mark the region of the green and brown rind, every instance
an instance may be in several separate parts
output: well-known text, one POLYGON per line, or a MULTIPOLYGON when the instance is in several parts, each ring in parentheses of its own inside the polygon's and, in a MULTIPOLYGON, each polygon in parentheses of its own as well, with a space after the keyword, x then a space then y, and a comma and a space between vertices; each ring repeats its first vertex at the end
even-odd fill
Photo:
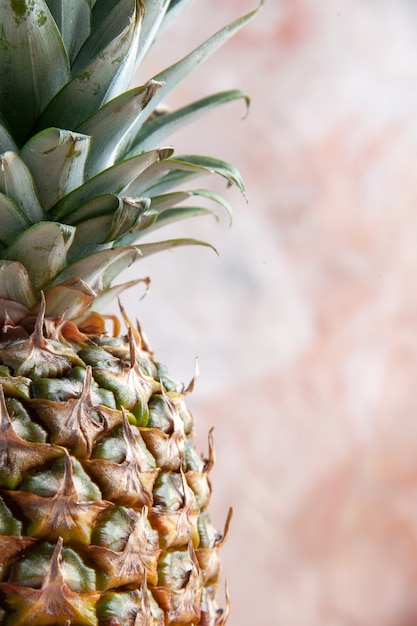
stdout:
POLYGON ((207 460, 200 457, 195 450, 193 420, 184 401, 189 390, 167 378, 164 368, 157 363, 137 330, 131 329, 126 337, 102 338, 74 347, 36 335, 0 346, 0 433, 0 541, 2 555, 0 575, 1 606, 0 623, 9 626, 37 625, 114 626, 180 624, 223 624, 225 619, 215 600, 219 569, 218 552, 225 538, 213 530, 207 511, 211 490, 208 476, 215 460, 211 435, 207 460))

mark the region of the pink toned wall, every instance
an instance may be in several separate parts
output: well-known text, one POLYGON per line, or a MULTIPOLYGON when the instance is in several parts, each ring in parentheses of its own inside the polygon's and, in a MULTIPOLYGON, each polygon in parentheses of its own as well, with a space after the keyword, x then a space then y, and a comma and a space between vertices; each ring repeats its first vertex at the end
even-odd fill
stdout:
MULTIPOLYGON (((246 178, 249 205, 232 189, 226 194, 236 213, 232 230, 224 217, 217 226, 211 219, 174 230, 211 240, 221 253, 219 259, 205 249, 182 249, 141 262, 141 274, 152 276, 151 294, 139 304, 131 293, 127 306, 138 312, 158 356, 181 381, 192 378, 194 356, 199 355, 201 375, 191 401, 203 451, 207 449, 205 433, 214 424, 218 460, 213 475, 213 517, 220 530, 230 504, 236 509, 230 538, 223 550, 224 571, 233 601, 229 626, 416 626, 417 620, 417 9, 414 0, 268 0, 259 16, 179 88, 167 103, 174 107, 217 90, 239 87, 251 95, 251 114, 243 121, 244 103, 230 104, 171 140, 179 153, 197 151, 233 160, 246 178)), ((190 50, 226 22, 255 7, 255 0, 199 0, 159 44, 138 78, 143 81, 190 50)))

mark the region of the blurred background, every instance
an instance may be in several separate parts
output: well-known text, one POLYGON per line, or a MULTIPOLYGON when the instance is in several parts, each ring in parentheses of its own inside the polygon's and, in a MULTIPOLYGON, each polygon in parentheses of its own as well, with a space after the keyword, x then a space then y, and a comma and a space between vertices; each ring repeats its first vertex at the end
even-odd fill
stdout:
MULTIPOLYGON (((231 230, 225 217, 181 224, 174 232, 207 239, 217 247, 220 257, 203 248, 186 248, 141 261, 134 272, 153 277, 150 295, 140 302, 137 292, 127 292, 123 300, 132 317, 138 314, 159 360, 167 363, 173 376, 187 383, 194 374, 194 357, 199 356, 201 375, 189 402, 196 421, 201 451, 207 452, 206 432, 214 425, 218 461, 211 477, 214 488, 212 514, 216 527, 221 531, 230 504, 236 509, 230 537, 222 552, 224 578, 228 580, 233 606, 228 626, 417 626, 417 616, 417 186, 417 3, 413 0, 267 0, 260 14, 178 88, 167 103, 174 108, 213 92, 238 87, 251 96, 250 114, 245 118, 244 102, 228 104, 170 139, 178 154, 196 152, 231 160, 246 178, 248 205, 235 188, 225 192, 236 213, 231 230)), ((221 26, 257 6, 255 0, 198 0, 165 35, 143 67, 137 82, 143 82, 190 51, 221 26)))

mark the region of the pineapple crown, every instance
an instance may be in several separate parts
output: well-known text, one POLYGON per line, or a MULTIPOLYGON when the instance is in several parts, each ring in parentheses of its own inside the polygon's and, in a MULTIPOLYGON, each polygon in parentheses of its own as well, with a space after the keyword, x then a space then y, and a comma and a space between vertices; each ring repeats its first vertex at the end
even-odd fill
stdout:
POLYGON ((82 328, 82 321, 136 281, 113 286, 115 277, 138 258, 175 246, 207 243, 185 238, 137 244, 142 236, 175 220, 212 212, 203 206, 177 206, 193 197, 207 198, 221 206, 231 215, 231 208, 224 198, 207 189, 172 190, 204 173, 218 174, 244 192, 244 184, 236 168, 220 159, 198 155, 175 156, 172 147, 159 147, 166 137, 212 108, 237 99, 249 100, 240 90, 230 90, 210 95, 177 110, 161 112, 159 106, 169 93, 197 66, 251 18, 260 7, 223 28, 185 57, 154 76, 146 84, 129 89, 133 76, 154 42, 193 0, 0 0, 1 16, 0 47, 0 320, 4 326, 22 326, 38 312, 42 302, 47 317, 73 320, 82 328))

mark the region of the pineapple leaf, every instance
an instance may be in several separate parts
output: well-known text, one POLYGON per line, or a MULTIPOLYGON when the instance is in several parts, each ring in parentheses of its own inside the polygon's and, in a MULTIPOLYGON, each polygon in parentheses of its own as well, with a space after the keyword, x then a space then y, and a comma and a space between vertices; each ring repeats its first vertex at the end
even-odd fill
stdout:
MULTIPOLYGON (((164 226, 168 223, 170 223, 189 217, 206 215, 215 216, 215 213, 211 210, 207 208, 203 207, 195 207, 188 206, 184 207, 175 207, 166 210, 159 215, 157 220, 154 225, 154 229, 164 226)), ((148 232, 151 230, 150 228, 148 232)))
POLYGON ((70 77, 70 67, 62 39, 55 22, 44 0, 22 0, 1 2, 1 43, 0 66, 0 112, 8 122, 14 137, 19 143, 23 141, 40 113, 70 77), (54 64, 51 72, 51 60, 54 64))
POLYGON ((176 192, 153 198, 150 209, 145 211, 141 214, 139 224, 122 235, 114 243, 115 246, 134 245, 142 233, 147 234, 170 223, 186 218, 207 215, 217 217, 216 213, 210 209, 203 207, 188 206, 184 207, 176 207, 174 206, 188 199, 193 196, 199 196, 208 198, 218 203, 225 208, 231 221, 232 217, 232 211, 230 206, 224 199, 208 190, 198 190, 189 192, 176 192))
POLYGON ((218 255, 216 248, 211 244, 207 242, 191 238, 178 238, 176 239, 167 240, 143 244, 135 247, 141 252, 141 258, 144 258, 153 254, 172 249, 178 247, 199 245, 210 248, 218 255))
POLYGON ((50 286, 54 286, 64 283, 70 279, 82 277, 82 280, 87 284, 89 288, 96 292, 101 292, 109 288, 113 279, 136 260, 141 256, 138 249, 130 247, 123 247, 101 250, 86 258, 78 261, 70 265, 57 275, 50 286))
POLYGON ((233 221, 233 210, 230 204, 223 197, 216 193, 210 190, 202 189, 190 191, 190 195, 195 196, 204 197, 218 204, 223 207, 226 211, 229 218, 229 224, 231 225, 233 221))
POLYGON ((155 162, 134 179, 125 190, 126 194, 134 197, 148 195, 148 190, 153 190, 155 185, 160 181, 168 179, 169 183, 168 187, 172 186, 171 178, 170 174, 196 175, 205 173, 206 169, 196 165, 175 159, 171 158, 167 160, 155 162))
MULTIPOLYGON (((222 206, 226 211, 229 217, 230 226, 233 219, 233 212, 231 206, 224 198, 209 190, 201 189, 197 190, 184 192, 176 192, 159 196, 152 198, 151 207, 158 216, 154 222, 149 224, 146 229, 146 234, 161 227, 179 220, 191 217, 199 217, 205 215, 210 215, 218 219, 217 215, 213 210, 203 207, 188 206, 184 207, 176 207, 175 205, 180 203, 193 196, 200 196, 211 200, 222 206)), ((138 239, 138 232, 135 233, 129 233, 122 237, 117 243, 117 245, 131 245, 138 239)))
POLYGON ((146 172, 152 165, 163 160, 171 155, 173 151, 172 149, 162 149, 160 150, 155 150, 142 154, 117 164, 102 172, 89 180, 80 188, 76 189, 61 200, 51 212, 53 219, 61 219, 69 214, 83 203, 97 195, 108 194, 120 194, 125 192, 126 188, 130 187, 132 180, 139 176, 142 172, 146 172))
POLYGON ((129 232, 136 232, 146 228, 157 219, 157 212, 147 210, 150 204, 149 200, 138 202, 126 199, 123 199, 114 214, 101 215, 85 221, 77 226, 75 237, 68 256, 68 261, 72 262, 85 257, 101 249, 109 247, 109 243, 118 239, 129 232))
POLYGON ((171 208, 176 205, 181 203, 190 198, 190 192, 186 191, 179 191, 160 195, 152 198, 152 208, 159 213, 171 208))
POLYGON ((0 300, 18 303, 29 309, 33 307, 37 301, 27 270, 21 263, 7 260, 0 260, 0 300))
POLYGON ((103 194, 92 198, 79 206, 74 211, 67 215, 65 221, 69 224, 75 225, 93 218, 111 214, 112 216, 123 201, 117 194, 103 194))
POLYGON ((39 201, 33 178, 28 168, 22 159, 15 152, 6 152, 0 158, 0 191, 6 194, 15 202, 25 215, 29 222, 33 224, 46 218, 39 201))
MULTIPOLYGON (((175 164, 170 167, 155 173, 152 181, 152 177, 147 177, 146 183, 141 186, 139 190, 142 195, 146 195, 153 198, 165 193, 189 178, 206 173, 203 169, 191 166, 187 167, 179 165, 175 160, 175 164)), ((140 179, 136 182, 139 187, 140 179)), ((157 164, 151 167, 155 168, 157 164)))
POLYGON ((225 178, 229 184, 235 184, 246 198, 243 179, 237 169, 229 163, 212 157, 197 155, 185 155, 168 161, 154 164, 146 170, 131 183, 126 192, 132 195, 147 195, 153 197, 162 193, 176 185, 180 182, 187 178, 208 173, 213 174, 218 174, 225 178))
POLYGON ((230 90, 208 96, 173 112, 160 114, 144 123, 139 132, 131 142, 131 147, 127 156, 132 156, 140 152, 150 149, 156 145, 163 139, 178 131, 187 124, 194 121, 208 111, 215 108, 220 105, 239 99, 244 99, 248 108, 249 106, 249 97, 239 90, 230 90))
POLYGON ((130 22, 138 18, 140 27, 142 25, 144 16, 144 9, 142 0, 98 0, 92 4, 91 26, 89 39, 82 48, 73 65, 73 74, 83 69, 115 39, 130 22))
POLYGON ((131 281, 116 285, 108 288, 102 291, 94 300, 90 308, 91 311, 95 311, 102 312, 107 305, 112 302, 123 292, 127 289, 135 286, 139 283, 144 281, 144 279, 137 279, 131 281))
POLYGON ((5 124, 0 115, 0 154, 1 154, 7 151, 18 152, 18 148, 5 124))
POLYGON ((160 85, 153 81, 124 93, 103 106, 79 127, 78 131, 93 137, 92 145, 89 154, 85 175, 87 179, 114 164, 115 156, 119 147, 134 121, 140 117, 160 85))
POLYGON ((23 160, 30 169, 37 187, 42 206, 46 211, 72 190, 82 185, 84 178, 84 168, 90 144, 90 137, 81 134, 55 128, 49 128, 35 135, 22 149, 20 155, 23 160))
POLYGON ((75 231, 74 227, 54 222, 39 222, 20 234, 3 253, 4 258, 22 263, 26 268, 33 286, 37 289, 41 289, 59 272, 65 267, 67 252, 72 242, 75 231))
MULTIPOLYGON (((204 215, 208 215, 217 217, 213 211, 209 209, 201 207, 177 207, 166 210, 158 216, 155 212, 155 218, 151 224, 146 228, 146 234, 147 234, 170 223, 176 222, 182 219, 193 217, 200 217, 204 215)), ((115 245, 133 245, 138 239, 139 232, 130 233, 130 232, 117 241, 115 245)), ((142 249, 141 244, 139 244, 140 249, 142 249)))
POLYGON ((47 3, 61 34, 68 56, 71 64, 90 33, 91 10, 89 0, 46 0, 47 3))
POLYGON ((202 169, 210 173, 214 173, 218 174, 226 179, 228 183, 237 186, 241 193, 246 198, 244 181, 243 181, 242 177, 236 167, 225 161, 212 157, 200 155, 182 155, 175 160, 180 163, 186 166, 192 165, 202 169))
POLYGON ((24 230, 28 228, 30 224, 25 216, 14 202, 7 196, 0 192, 0 241, 6 246, 17 236, 24 230))
POLYGON ((162 23, 171 0, 145 0, 145 14, 141 30, 136 61, 136 67, 138 67, 157 37, 162 23))
POLYGON ((74 241, 68 255, 68 263, 71 264, 88 257, 97 252, 111 247, 111 245, 103 242, 112 224, 112 215, 104 215, 83 222, 77 226, 74 241))
MULTIPOLYGON (((154 97, 148 110, 148 117, 161 101, 163 101, 170 92, 208 57, 213 53, 252 18, 258 11, 263 2, 258 7, 258 8, 231 23, 220 30, 202 44, 182 59, 161 72, 154 76, 154 80, 164 83, 154 97)), ((136 126, 134 132, 138 133, 144 121, 140 120, 136 126)), ((128 146, 126 151, 130 151, 130 146, 128 146)))
POLYGON ((137 232, 146 229, 156 220, 158 216, 157 212, 149 209, 150 203, 149 199, 138 201, 125 198, 119 208, 114 215, 109 229, 103 241, 105 243, 117 240, 128 232, 137 232))
POLYGON ((53 317, 58 317, 64 314, 67 318, 72 319, 81 315, 90 304, 94 301, 95 293, 79 278, 74 280, 70 280, 63 284, 53 287, 45 293, 46 307, 46 315, 53 317))
POLYGON ((110 100, 126 89, 130 82, 133 72, 142 14, 138 0, 120 0, 115 7, 100 24, 100 26, 87 41, 76 60, 77 73, 61 90, 54 98, 39 118, 36 128, 40 130, 49 126, 56 126, 64 128, 76 128, 104 103, 110 100), (89 57, 90 52, 95 56, 84 66, 84 56, 89 57), (102 50, 103 37, 107 43, 109 32, 113 37, 102 50))
POLYGON ((229 217, 230 223, 232 223, 233 217, 233 211, 231 205, 221 196, 211 190, 201 189, 196 190, 175 192, 153 197, 152 200, 152 208, 160 214, 167 210, 169 210, 176 205, 192 197, 204 197, 222 206, 226 211, 229 217))

